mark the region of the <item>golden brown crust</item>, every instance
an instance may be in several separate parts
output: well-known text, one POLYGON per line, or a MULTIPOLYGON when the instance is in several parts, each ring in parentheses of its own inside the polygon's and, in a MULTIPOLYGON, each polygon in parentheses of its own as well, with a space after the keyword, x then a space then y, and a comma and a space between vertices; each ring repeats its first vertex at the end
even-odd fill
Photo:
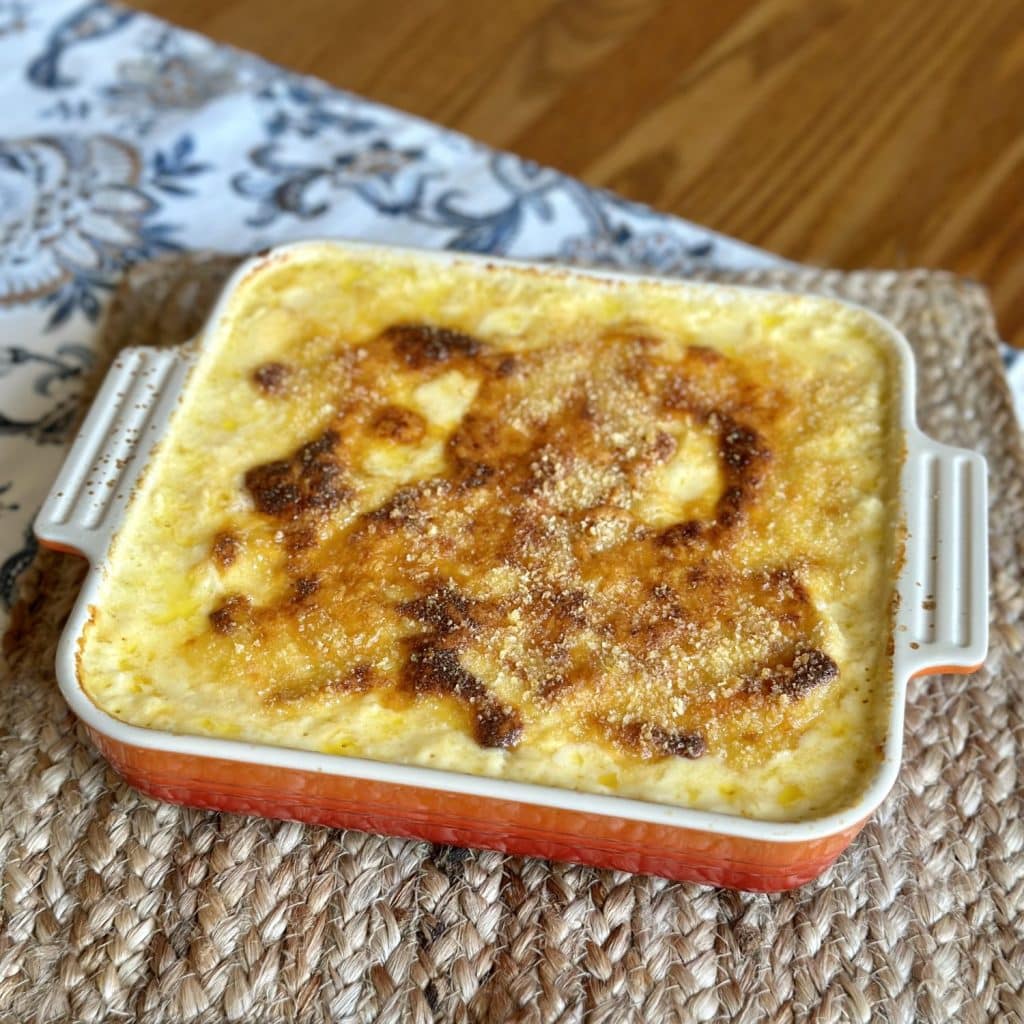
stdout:
POLYGON ((254 465, 242 482, 259 516, 275 526, 289 582, 277 599, 255 604, 240 594, 229 598, 209 616, 214 642, 250 642, 264 650, 286 641, 307 651, 310 664, 344 661, 350 637, 385 638, 382 647, 357 651, 355 668, 277 682, 265 699, 274 706, 375 689, 397 702, 449 701, 480 746, 511 749, 552 705, 573 724, 573 735, 611 744, 640 758, 695 757, 731 746, 776 743, 793 725, 785 708, 808 699, 837 676, 798 564, 752 569, 732 560, 730 551, 747 529, 760 529, 758 496, 773 467, 772 423, 788 410, 783 395, 747 379, 722 353, 692 345, 675 358, 661 355, 657 339, 625 333, 606 336, 599 344, 569 338, 542 351, 508 354, 456 329, 424 324, 397 324, 338 360, 339 396, 334 420, 286 458, 254 465), (476 382, 475 397, 445 441, 443 470, 397 488, 369 508, 360 501, 359 451, 371 439, 415 447, 432 429, 422 415, 389 399, 381 383, 396 378, 427 381, 455 369, 476 382), (680 436, 704 437, 717 453, 719 491, 671 524, 652 525, 637 512, 637 498, 679 451, 680 436))

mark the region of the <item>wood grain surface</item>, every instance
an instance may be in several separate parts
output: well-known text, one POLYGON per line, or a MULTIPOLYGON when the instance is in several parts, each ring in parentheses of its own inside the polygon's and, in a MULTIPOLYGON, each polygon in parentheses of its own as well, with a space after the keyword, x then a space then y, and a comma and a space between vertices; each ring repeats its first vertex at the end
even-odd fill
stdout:
POLYGON ((297 70, 427 118, 799 261, 842 267, 944 267, 983 281, 993 294, 1003 336, 1024 347, 1024 2, 1020 0, 451 0, 137 0, 136 6, 297 70))

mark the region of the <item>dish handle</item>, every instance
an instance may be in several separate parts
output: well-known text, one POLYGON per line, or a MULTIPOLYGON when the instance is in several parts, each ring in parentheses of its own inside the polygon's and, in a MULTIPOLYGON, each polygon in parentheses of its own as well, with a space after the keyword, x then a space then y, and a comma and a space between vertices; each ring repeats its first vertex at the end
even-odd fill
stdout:
POLYGON ((908 583, 897 618, 896 655, 908 667, 908 676, 953 672, 960 673, 976 671, 984 661, 988 644, 988 607, 987 466, 984 457, 972 451, 944 445, 925 437, 907 463, 905 478, 910 516, 906 549, 908 583))
POLYGON ((175 407, 190 362, 182 349, 126 348, 113 363, 73 443, 58 476, 34 521, 34 532, 42 545, 84 556, 94 563, 103 557, 112 538, 112 534, 157 437, 175 407))

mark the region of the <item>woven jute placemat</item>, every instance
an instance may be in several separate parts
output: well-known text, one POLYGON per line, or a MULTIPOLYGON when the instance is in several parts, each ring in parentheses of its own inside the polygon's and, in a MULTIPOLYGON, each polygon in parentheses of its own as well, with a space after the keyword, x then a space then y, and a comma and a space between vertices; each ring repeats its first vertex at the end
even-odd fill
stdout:
MULTIPOLYGON (((992 649, 985 669, 970 677, 932 677, 911 684, 904 764, 898 786, 863 833, 824 878, 790 895, 751 895, 563 864, 179 808, 143 798, 119 780, 94 751, 55 690, 54 646, 83 572, 76 559, 41 553, 25 576, 0 690, 0 1021, 17 1021, 495 1021, 800 1021, 971 1022, 1024 1020, 1024 794, 1019 769, 1024 732, 1021 536, 1024 529, 1024 463, 988 304, 980 288, 947 275, 785 270, 744 278, 862 301, 904 328, 919 358, 921 423, 935 438, 983 450, 991 467, 992 649)), ((128 275, 103 332, 106 355, 128 343, 175 344, 196 329, 233 260, 192 255, 141 266, 128 275)))

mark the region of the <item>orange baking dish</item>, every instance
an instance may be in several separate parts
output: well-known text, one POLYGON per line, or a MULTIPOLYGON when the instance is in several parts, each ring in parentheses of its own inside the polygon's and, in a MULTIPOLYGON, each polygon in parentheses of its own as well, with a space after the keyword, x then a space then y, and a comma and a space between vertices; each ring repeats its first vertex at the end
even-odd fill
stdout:
MULTIPOLYGON (((87 557, 92 567, 64 633, 58 653, 57 674, 63 694, 106 758, 133 786, 159 799, 200 807, 309 822, 577 862, 749 890, 789 890, 818 876, 847 846, 891 788, 899 769, 906 685, 912 677, 929 672, 973 670, 984 659, 987 643, 986 477, 984 459, 973 453, 941 445, 921 434, 914 423, 914 364, 907 341, 890 325, 875 318, 890 345, 900 373, 898 399, 905 454, 900 483, 901 515, 907 538, 903 564, 897 580, 890 705, 883 752, 877 772, 856 801, 838 812, 808 821, 766 821, 618 796, 260 743, 171 732, 127 724, 101 710, 81 687, 78 660, 81 638, 96 609, 107 557, 141 476, 173 416, 202 342, 186 352, 137 348, 122 353, 111 370, 35 523, 41 543, 87 557)), ((248 262, 234 275, 209 323, 215 326, 238 284, 272 263, 300 261, 313 245, 382 257, 396 251, 353 243, 323 242, 287 246, 248 262)), ((405 252, 406 257, 433 266, 468 265, 517 268, 525 265, 461 255, 405 252)), ((539 266, 533 272, 630 284, 633 277, 539 266)), ((718 285, 689 286, 719 294, 718 285)))

